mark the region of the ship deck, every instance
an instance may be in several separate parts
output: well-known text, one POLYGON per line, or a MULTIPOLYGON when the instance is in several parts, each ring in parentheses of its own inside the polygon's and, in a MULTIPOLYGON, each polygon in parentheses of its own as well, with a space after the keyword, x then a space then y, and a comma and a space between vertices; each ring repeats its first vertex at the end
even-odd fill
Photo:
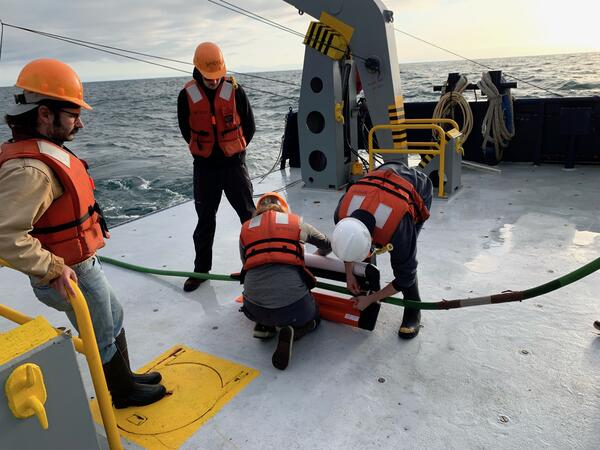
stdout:
MULTIPOLYGON (((283 372, 270 365, 275 343, 252 339, 252 323, 244 317, 234 300, 242 291, 238 282, 209 281, 190 294, 182 291, 183 278, 141 274, 105 264, 104 269, 124 308, 132 367, 139 367, 179 344, 260 370, 260 374, 182 445, 185 449, 279 448, 294 449, 393 448, 414 449, 552 448, 597 449, 600 426, 600 340, 591 323, 600 317, 600 277, 597 273, 552 293, 520 303, 480 306, 447 311, 423 311, 421 334, 409 342, 396 337, 403 309, 384 303, 374 332, 328 322, 295 344, 291 365, 283 372)), ((430 218, 419 237, 419 279, 421 295, 424 301, 481 296, 536 286, 580 267, 600 255, 600 166, 581 166, 571 172, 554 165, 501 164, 498 171, 463 168, 463 189, 448 200, 434 199, 430 218)), ((191 270, 194 252, 191 238, 196 219, 192 201, 114 228, 102 255, 158 269, 191 270)), ((332 213, 342 192, 303 189, 298 169, 286 169, 254 184, 256 194, 283 187, 293 211, 328 235, 333 229, 332 213)), ((31 316, 44 315, 54 326, 69 326, 66 316, 37 302, 24 275, 2 267, 0 271, 1 302, 31 316)), ((224 198, 218 213, 213 272, 227 274, 240 270, 238 248, 239 220, 224 198)), ((392 279, 388 256, 378 257, 383 283, 392 279)), ((88 394, 94 395, 84 358, 78 358, 88 394)), ((15 326, 1 318, 0 332, 15 326)))

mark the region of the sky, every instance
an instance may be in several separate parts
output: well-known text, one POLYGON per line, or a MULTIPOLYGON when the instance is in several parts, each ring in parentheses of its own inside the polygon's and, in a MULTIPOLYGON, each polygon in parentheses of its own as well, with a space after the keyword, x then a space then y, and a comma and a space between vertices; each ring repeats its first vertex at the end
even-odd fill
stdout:
MULTIPOLYGON (((205 0, 128 0, 78 1, 68 0, 0 0, 0 19, 4 23, 173 59, 191 62, 196 45, 203 41, 213 41, 221 46, 229 69, 240 72, 298 69, 302 67, 304 48, 300 37, 258 22, 205 0)), ((471 59, 600 51, 600 2, 593 0, 504 0, 382 0, 386 7, 394 12, 394 27, 471 59)), ((157 67, 4 26, 3 39, 0 58, 0 86, 13 85, 22 66, 32 59, 44 57, 57 58, 71 65, 84 81, 112 80, 180 76, 191 72, 191 65, 163 62, 184 72, 157 67)), ((304 34, 312 18, 306 14, 300 16, 295 8, 282 0, 227 0, 232 3, 304 34)), ((453 55, 397 32, 397 50, 399 63, 458 59, 453 55)))

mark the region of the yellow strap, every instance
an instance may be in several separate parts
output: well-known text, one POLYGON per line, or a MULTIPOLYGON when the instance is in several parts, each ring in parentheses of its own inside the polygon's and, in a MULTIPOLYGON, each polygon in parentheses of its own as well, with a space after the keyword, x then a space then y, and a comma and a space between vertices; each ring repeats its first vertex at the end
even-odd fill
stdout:
POLYGON ((392 244, 390 243, 389 243, 384 246, 375 250, 375 253, 378 255, 388 252, 391 252, 393 249, 394 248, 392 244))
POLYGON ((336 122, 343 124, 344 124, 344 118, 343 113, 344 101, 339 102, 335 103, 335 118, 336 122))

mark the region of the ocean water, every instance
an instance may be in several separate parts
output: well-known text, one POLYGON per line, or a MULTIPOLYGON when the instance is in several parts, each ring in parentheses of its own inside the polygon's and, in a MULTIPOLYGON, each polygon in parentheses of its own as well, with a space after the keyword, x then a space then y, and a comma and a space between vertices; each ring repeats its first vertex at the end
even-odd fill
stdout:
MULTIPOLYGON (((94 107, 94 111, 82 113, 85 126, 69 147, 89 163, 97 188, 97 197, 104 209, 111 226, 192 199, 192 159, 178 128, 176 113, 176 98, 188 77, 85 83, 86 100, 94 107)), ((479 62, 529 82, 534 86, 518 81, 518 88, 512 92, 517 98, 553 96, 549 91, 565 96, 583 96, 600 95, 600 53, 588 53, 480 60, 479 62)), ((253 108, 257 127, 256 133, 247 151, 247 163, 252 177, 260 176, 272 169, 279 153, 285 118, 289 108, 297 109, 301 70, 252 74, 293 83, 283 84, 241 75, 235 77, 245 88, 253 108), (260 91, 269 91, 288 98, 279 97, 260 91)), ((441 62, 405 64, 400 66, 403 93, 406 101, 436 101, 440 93, 433 93, 432 86, 442 84, 450 71, 466 74, 470 82, 477 82, 485 69, 468 61, 441 62)), ((0 105, 10 105, 15 88, 0 88, 0 105)), ((8 127, 4 126, 0 128, 0 139, 7 140, 10 136, 8 127)), ((471 101, 472 93, 466 97, 471 101)))

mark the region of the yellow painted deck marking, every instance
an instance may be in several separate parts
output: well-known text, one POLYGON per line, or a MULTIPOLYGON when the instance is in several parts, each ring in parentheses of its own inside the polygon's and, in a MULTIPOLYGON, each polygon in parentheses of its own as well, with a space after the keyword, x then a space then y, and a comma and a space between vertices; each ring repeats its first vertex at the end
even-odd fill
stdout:
MULTIPOLYGON (((133 407, 115 410, 116 421, 122 436, 149 450, 168 449, 178 448, 206 422, 212 417, 254 379, 261 372, 248 367, 182 346, 176 346, 142 368, 138 372, 142 372, 158 370, 162 374, 164 384, 169 394, 157 403, 143 407, 133 407)), ((101 423, 97 401, 93 400, 90 405, 95 422, 101 423)))
POLYGON ((46 319, 40 316, 33 320, 4 333, 0 333, 0 366, 15 358, 49 341, 57 336, 57 332, 49 323, 46 319))

